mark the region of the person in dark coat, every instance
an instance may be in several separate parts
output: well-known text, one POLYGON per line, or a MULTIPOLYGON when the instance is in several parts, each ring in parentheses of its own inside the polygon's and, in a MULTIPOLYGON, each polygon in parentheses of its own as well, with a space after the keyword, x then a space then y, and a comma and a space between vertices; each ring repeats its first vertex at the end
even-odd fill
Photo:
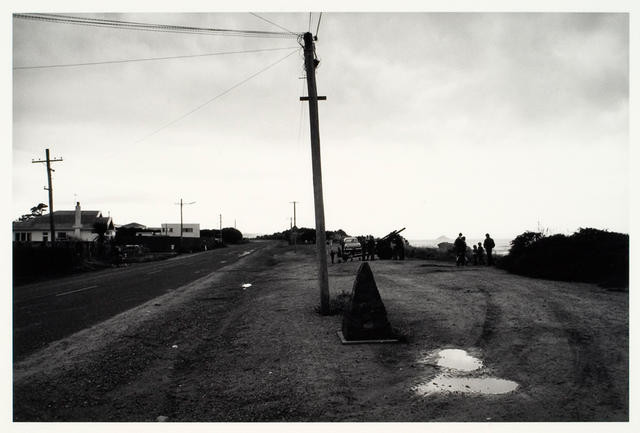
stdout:
POLYGON ((361 255, 360 260, 362 261, 366 261, 367 259, 367 254, 366 245, 367 247, 366 241, 366 237, 363 237, 359 239, 359 240, 361 247, 361 255))
POLYGON ((474 266, 478 264, 478 250, 476 245, 474 244, 472 248, 473 262, 473 264, 474 266))
POLYGON ((483 265, 484 265, 484 250, 481 242, 479 242, 477 248, 478 264, 483 265))
POLYGON ((454 242, 454 249, 456 256, 456 266, 466 266, 466 251, 467 247, 466 242, 466 238, 460 233, 458 237, 454 242))
POLYGON ((367 246, 369 258, 371 261, 375 260, 375 248, 376 244, 374 239, 372 235, 369 235, 368 241, 367 242, 367 246))
POLYGON ((484 241, 484 249, 486 250, 487 256, 487 263, 488 267, 493 265, 492 251, 495 247, 495 243, 493 239, 490 236, 488 232, 484 241))

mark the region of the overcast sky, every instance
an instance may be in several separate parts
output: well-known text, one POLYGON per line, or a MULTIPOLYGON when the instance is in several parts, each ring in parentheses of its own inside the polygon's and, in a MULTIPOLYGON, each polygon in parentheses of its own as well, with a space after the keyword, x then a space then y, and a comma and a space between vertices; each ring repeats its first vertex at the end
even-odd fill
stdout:
MULTIPOLYGON (((559 13, 323 13, 315 49, 321 64, 317 71, 318 93, 328 98, 319 105, 326 229, 381 236, 404 226, 407 239, 427 239, 462 232, 473 239, 489 232, 496 238, 509 238, 539 226, 561 233, 570 233, 582 226, 629 232, 629 20, 627 14, 559 13)), ((307 103, 298 101, 305 91, 302 53, 295 39, 270 39, 133 31, 13 19, 13 67, 84 63, 279 48, 283 50, 163 60, 38 69, 13 69, 12 217, 16 218, 47 198, 45 166, 30 161, 44 158, 45 148, 65 161, 53 164, 54 210, 72 209, 76 200, 86 209, 110 213, 117 225, 136 222, 151 226, 180 221, 178 201, 197 202, 184 208, 184 221, 217 228, 222 213, 223 226, 234 226, 246 233, 270 233, 288 228, 296 200, 298 226, 314 227, 313 196, 307 103), (291 53, 289 57, 237 87, 233 87, 291 53), (189 115, 183 116, 230 88, 234 89, 189 115)), ((78 16, 188 26, 277 31, 282 30, 248 13, 224 14, 72 14, 78 16)), ((319 13, 285 13, 259 13, 263 17, 294 32, 316 31, 319 13)))

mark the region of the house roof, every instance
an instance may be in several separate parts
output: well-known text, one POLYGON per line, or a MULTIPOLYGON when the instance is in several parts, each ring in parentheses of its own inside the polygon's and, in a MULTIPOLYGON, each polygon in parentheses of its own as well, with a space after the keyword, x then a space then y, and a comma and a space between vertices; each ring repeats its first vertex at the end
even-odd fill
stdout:
POLYGON ((123 228, 127 229, 131 228, 136 229, 145 229, 147 228, 145 225, 134 222, 126 224, 125 224, 118 227, 119 228, 123 228))
MULTIPOLYGON (((49 231, 50 228, 50 213, 24 221, 13 222, 13 230, 49 231)), ((111 217, 103 217, 100 211, 83 211, 81 213, 81 230, 93 230, 93 227, 96 222, 102 222, 106 223, 109 229, 113 229, 113 223, 111 217)), ((75 211, 65 211, 53 211, 55 229, 62 231, 74 231, 75 211)))

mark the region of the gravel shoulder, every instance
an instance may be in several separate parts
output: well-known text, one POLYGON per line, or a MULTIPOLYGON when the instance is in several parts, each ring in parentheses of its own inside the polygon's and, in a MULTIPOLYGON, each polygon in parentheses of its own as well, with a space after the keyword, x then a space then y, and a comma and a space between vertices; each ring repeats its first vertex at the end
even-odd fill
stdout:
MULTIPOLYGON (((381 345, 341 345, 336 333, 341 327, 341 315, 322 317, 314 311, 319 303, 313 246, 299 246, 296 253, 289 247, 275 243, 197 281, 55 343, 14 364, 14 421, 156 421, 160 415, 171 421, 478 421, 628 421, 629 391, 628 293, 610 292, 593 285, 529 279, 486 267, 457 268, 446 263, 412 260, 400 262, 376 260, 370 264, 392 325, 408 338, 405 343, 381 345), (498 396, 448 392, 420 395, 414 387, 433 379, 441 368, 424 360, 437 349, 463 348, 484 362, 482 373, 517 382, 516 391, 498 396)), ((359 261, 329 265, 331 296, 351 291, 359 261)))

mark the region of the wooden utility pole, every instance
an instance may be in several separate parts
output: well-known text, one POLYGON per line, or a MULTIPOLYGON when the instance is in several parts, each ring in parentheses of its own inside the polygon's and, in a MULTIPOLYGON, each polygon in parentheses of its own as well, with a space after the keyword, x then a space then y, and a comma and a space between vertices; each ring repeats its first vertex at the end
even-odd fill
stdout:
MULTIPOLYGON (((196 202, 183 203, 183 199, 181 198, 179 203, 175 203, 176 205, 180 204, 180 248, 182 251, 183 237, 183 206, 186 205, 190 205, 195 203, 196 202)), ((168 226, 167 229, 167 236, 168 234, 168 226)))
POLYGON ((56 170, 51 168, 51 162, 63 161, 63 158, 50 159, 50 153, 48 147, 45 152, 46 156, 46 160, 32 160, 32 163, 46 163, 47 174, 48 182, 48 188, 44 188, 48 190, 49 202, 49 215, 51 238, 51 245, 53 246, 55 239, 55 229, 53 211, 53 192, 52 183, 51 172, 56 170))
POLYGON ((296 213, 296 205, 297 201, 292 201, 293 205, 293 222, 292 229, 290 235, 293 239, 294 248, 294 252, 297 253, 297 234, 296 213))
POLYGON ((222 216, 220 213, 219 217, 219 221, 220 235, 220 242, 221 246, 223 244, 222 229, 222 216))
POLYGON ((296 226, 296 204, 299 202, 295 201, 293 201, 289 203, 293 203, 293 225, 296 226))
POLYGON ((326 96, 318 98, 315 77, 315 70, 319 62, 315 57, 315 51, 312 33, 308 32, 304 34, 304 54, 308 93, 308 97, 301 97, 301 100, 309 100, 311 147, 315 210, 316 236, 316 244, 318 263, 318 277, 320 289, 320 306, 321 314, 325 315, 329 313, 329 306, 330 300, 328 278, 326 244, 321 166, 321 160, 318 113, 318 99, 326 100, 326 96))

